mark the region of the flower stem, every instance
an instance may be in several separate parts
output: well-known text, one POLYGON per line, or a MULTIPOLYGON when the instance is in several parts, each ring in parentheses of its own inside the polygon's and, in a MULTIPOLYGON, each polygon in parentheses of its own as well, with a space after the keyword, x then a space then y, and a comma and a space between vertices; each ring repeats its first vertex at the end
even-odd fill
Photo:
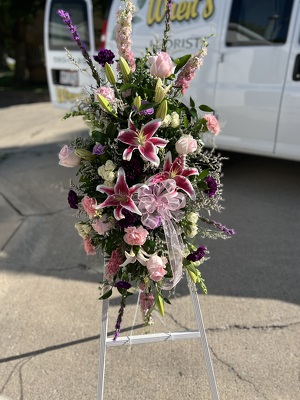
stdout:
POLYGON ((165 52, 166 52, 167 44, 169 36, 170 26, 170 20, 172 4, 173 0, 168 0, 166 5, 165 20, 165 27, 163 40, 162 45, 162 51, 165 52))

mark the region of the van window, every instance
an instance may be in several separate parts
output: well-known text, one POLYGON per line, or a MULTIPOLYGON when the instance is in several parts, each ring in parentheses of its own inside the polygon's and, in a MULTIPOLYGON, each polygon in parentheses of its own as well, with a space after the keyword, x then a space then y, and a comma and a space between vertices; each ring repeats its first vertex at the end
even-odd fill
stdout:
POLYGON ((286 41, 293 1, 294 0, 233 0, 232 5, 227 33, 226 42, 226 46, 237 46, 282 44, 286 41))

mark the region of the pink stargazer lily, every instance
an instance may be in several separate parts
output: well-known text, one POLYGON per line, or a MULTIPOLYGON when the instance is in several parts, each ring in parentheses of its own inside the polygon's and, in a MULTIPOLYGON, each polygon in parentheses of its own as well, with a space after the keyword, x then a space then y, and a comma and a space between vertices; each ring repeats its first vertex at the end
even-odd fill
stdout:
POLYGON ((156 166, 158 166, 160 162, 159 158, 156 151, 156 147, 165 147, 168 142, 167 140, 156 137, 152 137, 161 125, 161 119, 156 119, 149 122, 142 126, 140 130, 135 127, 131 118, 129 118, 128 125, 128 129, 122 130, 119 133, 117 139, 124 143, 130 146, 124 151, 123 155, 123 159, 129 161, 131 160, 133 150, 138 149, 142 156, 156 166))
POLYGON ((114 215, 117 221, 125 217, 122 213, 122 209, 124 208, 130 211, 139 215, 142 215, 137 207, 131 197, 136 190, 142 185, 140 184, 135 185, 129 188, 126 181, 125 173, 123 168, 119 168, 118 173, 118 177, 115 185, 113 188, 105 185, 97 185, 96 190, 102 193, 106 193, 108 196, 106 200, 99 205, 93 207, 96 209, 112 206, 117 208, 114 211, 114 215))
POLYGON ((191 199, 195 200, 196 196, 195 195, 194 189, 191 183, 187 178, 188 176, 193 175, 198 175, 199 173, 197 169, 188 167, 185 166, 185 157, 186 156, 182 155, 176 158, 172 164, 172 157, 171 152, 168 152, 165 157, 163 172, 157 174, 150 178, 147 183, 151 185, 156 183, 161 182, 167 179, 174 179, 177 187, 181 189, 189 195, 191 199))

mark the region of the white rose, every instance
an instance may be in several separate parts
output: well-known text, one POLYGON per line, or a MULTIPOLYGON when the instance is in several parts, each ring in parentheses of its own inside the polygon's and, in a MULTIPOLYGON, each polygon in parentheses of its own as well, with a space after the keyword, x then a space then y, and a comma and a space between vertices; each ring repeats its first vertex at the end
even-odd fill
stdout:
POLYGON ((112 162, 114 161, 108 160, 107 160, 105 164, 105 170, 108 171, 114 171, 116 169, 116 165, 112 162))
POLYGON ((105 171, 103 175, 103 179, 106 181, 110 181, 110 182, 114 181, 115 177, 115 173, 111 171, 105 171))
POLYGON ((167 114, 163 121, 162 125, 166 127, 170 125, 171 121, 171 119, 172 119, 170 114, 167 114))
POLYGON ((104 180, 103 176, 105 172, 105 166, 103 165, 99 167, 97 173, 98 171, 99 176, 101 176, 104 180))
POLYGON ((175 144, 175 148, 178 153, 181 154, 186 154, 194 152, 197 150, 197 141, 190 135, 183 134, 180 138, 175 144))

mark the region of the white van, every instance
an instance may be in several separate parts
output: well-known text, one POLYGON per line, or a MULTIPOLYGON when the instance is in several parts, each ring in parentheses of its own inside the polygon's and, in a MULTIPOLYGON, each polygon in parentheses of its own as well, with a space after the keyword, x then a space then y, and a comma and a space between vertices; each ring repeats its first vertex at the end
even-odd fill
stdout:
MULTIPOLYGON (((174 58, 186 54, 196 53, 201 45, 201 37, 215 34, 209 40, 208 54, 185 96, 185 101, 192 97, 196 104, 206 104, 214 108, 222 126, 222 131, 215 142, 220 149, 250 153, 296 160, 300 161, 300 104, 300 4, 298 0, 174 0, 172 11, 171 34, 167 51, 174 58)), ((164 0, 134 0, 136 11, 133 22, 132 47, 136 57, 145 52, 145 48, 162 39, 164 27, 164 0)), ((111 7, 107 27, 107 38, 106 47, 118 55, 115 40, 116 11, 123 3, 119 0, 113 0, 111 7)))

